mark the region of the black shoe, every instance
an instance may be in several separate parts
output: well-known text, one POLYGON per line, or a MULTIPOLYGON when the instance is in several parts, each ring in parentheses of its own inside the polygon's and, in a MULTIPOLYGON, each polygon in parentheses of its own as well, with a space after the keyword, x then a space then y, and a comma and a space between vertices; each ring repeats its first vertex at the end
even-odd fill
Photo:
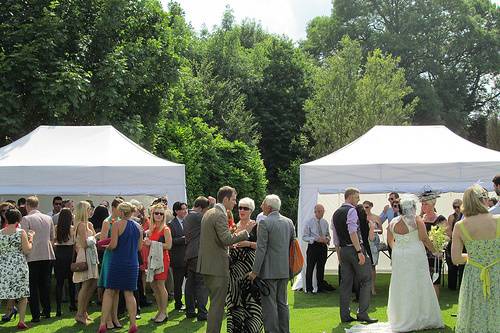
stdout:
POLYGON ((322 290, 327 291, 335 291, 336 289, 336 288, 332 286, 327 283, 324 283, 321 288, 322 290))
POLYGON ((76 311, 77 311, 77 309, 76 305, 70 305, 69 308, 69 310, 73 312, 76 311))
POLYGON ((186 307, 183 305, 179 305, 181 306, 175 306, 175 310, 177 310, 181 312, 186 310, 186 307))
POLYGON ((195 313, 190 313, 186 312, 186 314, 185 314, 187 318, 193 318, 197 317, 197 314, 195 313))
POLYGON ((51 315, 50 313, 43 313, 42 312, 41 317, 45 319, 50 319, 51 315))
POLYGON ((57 310, 56 313, 56 317, 61 317, 62 315, 61 310, 57 310))
POLYGON ((38 317, 34 318, 33 317, 31 321, 32 323, 36 323, 40 322, 40 318, 38 317))
POLYGON ((378 322, 378 319, 374 319, 367 317, 359 317, 358 315, 357 319, 358 321, 365 322, 369 324, 378 322))
POLYGON ((344 319, 341 320, 342 323, 348 323, 356 321, 356 319, 350 316, 348 318, 344 319))
POLYGON ((197 321, 207 321, 207 316, 198 316, 197 319, 197 321))

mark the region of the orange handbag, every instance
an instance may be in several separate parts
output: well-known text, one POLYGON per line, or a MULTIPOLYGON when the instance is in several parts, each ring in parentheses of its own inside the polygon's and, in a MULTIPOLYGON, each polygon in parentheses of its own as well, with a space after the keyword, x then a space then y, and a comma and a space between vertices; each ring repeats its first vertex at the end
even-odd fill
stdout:
POLYGON ((290 243, 289 254, 289 261, 290 279, 292 279, 301 272, 304 264, 304 258, 301 251, 299 242, 296 238, 292 239, 290 243))

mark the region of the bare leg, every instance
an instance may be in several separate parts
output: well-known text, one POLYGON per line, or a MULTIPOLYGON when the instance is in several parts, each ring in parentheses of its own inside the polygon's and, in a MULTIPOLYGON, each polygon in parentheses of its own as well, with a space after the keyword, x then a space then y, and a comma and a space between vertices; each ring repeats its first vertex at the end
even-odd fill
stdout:
POLYGON ((162 321, 168 316, 166 312, 166 310, 168 303, 168 295, 167 291, 165 287, 165 281, 163 280, 157 280, 153 282, 157 291, 158 295, 157 297, 158 301, 158 314, 155 319, 157 321, 162 321))
POLYGON ((160 313, 161 303, 161 301, 159 297, 159 291, 156 284, 156 281, 152 281, 154 282, 151 282, 151 287, 153 291, 153 295, 155 299, 158 311, 156 315, 154 316, 153 320, 157 320, 156 319, 160 313))
POLYGON ((113 301, 112 308, 111 316, 110 318, 113 324, 119 327, 121 327, 122 326, 120 322, 119 323, 118 313, 119 295, 119 294, 120 293, 116 292, 113 297, 113 301))
POLYGON ((136 315, 137 307, 135 298, 132 291, 124 291, 124 296, 126 304, 126 307, 129 315, 130 325, 131 328, 135 326, 136 326, 136 315))
POLYGON ((18 304, 19 322, 22 323, 20 322, 24 323, 25 321, 25 316, 27 304, 27 298, 25 297, 18 300, 18 304))
POLYGON ((114 295, 118 293, 114 290, 110 289, 105 289, 103 296, 101 314, 100 324, 101 326, 106 325, 107 319, 110 318, 114 295))

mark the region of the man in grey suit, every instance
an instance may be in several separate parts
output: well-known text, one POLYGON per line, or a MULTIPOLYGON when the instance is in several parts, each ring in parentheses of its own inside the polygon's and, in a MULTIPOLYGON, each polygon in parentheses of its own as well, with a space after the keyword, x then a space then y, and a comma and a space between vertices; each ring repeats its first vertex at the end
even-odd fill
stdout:
POLYGON ((200 238, 201 222, 203 216, 209 208, 209 199, 201 195, 195 200, 193 208, 186 217, 184 223, 184 232, 186 239, 186 245, 185 258, 187 270, 187 275, 185 289, 186 313, 186 318, 192 318, 197 317, 198 321, 202 321, 207 320, 207 313, 206 306, 208 299, 208 291, 204 283, 202 275, 196 272, 200 238))
POLYGON ((257 232, 257 246, 255 260, 252 270, 249 274, 249 278, 253 281, 257 276, 266 282, 269 287, 270 292, 268 296, 262 296, 262 309, 264 328, 266 333, 289 333, 289 312, 287 298, 287 283, 289 279, 289 249, 291 240, 295 237, 295 229, 293 223, 289 218, 282 216, 279 212, 281 205, 281 199, 276 195, 273 194, 266 196, 261 206, 262 210, 267 217, 263 220, 259 222, 257 232))
POLYGON ((243 230, 237 233, 231 233, 228 226, 228 220, 227 211, 233 209, 236 202, 236 190, 228 186, 221 187, 217 194, 217 204, 206 212, 203 217, 201 223, 200 246, 198 254, 197 272, 203 274, 205 284, 209 290, 210 306, 208 313, 207 330, 208 333, 219 333, 220 331, 223 318, 225 301, 227 293, 229 276, 229 261, 228 246, 248 239, 250 230, 243 230))

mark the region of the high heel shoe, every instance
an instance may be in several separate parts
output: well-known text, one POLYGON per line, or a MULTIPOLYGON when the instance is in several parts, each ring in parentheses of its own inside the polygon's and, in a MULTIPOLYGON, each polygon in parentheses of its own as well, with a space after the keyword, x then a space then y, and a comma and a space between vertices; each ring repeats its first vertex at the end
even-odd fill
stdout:
POLYGON ((11 320, 13 318, 15 319, 18 311, 16 307, 13 307, 10 313, 8 314, 4 314, 2 317, 2 322, 7 322, 11 320))
POLYGON ((17 325, 17 329, 21 329, 20 330, 24 329, 28 329, 30 327, 28 326, 23 322, 19 322, 17 325))
POLYGON ((112 321, 112 322, 114 326, 114 328, 118 328, 119 329, 123 328, 123 325, 122 324, 118 322, 112 321))
POLYGON ((100 325, 98 330, 97 333, 105 333, 107 331, 107 327, 106 324, 101 324, 103 325, 100 325))
POLYGON ((128 333, 136 333, 138 330, 137 325, 134 325, 130 327, 128 333))

